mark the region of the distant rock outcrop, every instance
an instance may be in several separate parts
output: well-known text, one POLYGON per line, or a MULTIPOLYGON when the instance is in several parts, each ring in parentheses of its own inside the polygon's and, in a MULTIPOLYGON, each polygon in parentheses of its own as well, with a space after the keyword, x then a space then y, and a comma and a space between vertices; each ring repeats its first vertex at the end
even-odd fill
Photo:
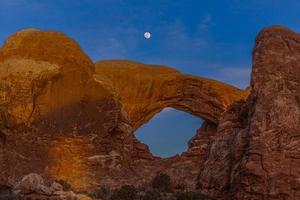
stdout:
POLYGON ((253 67, 251 89, 241 90, 227 84, 212 80, 183 74, 176 70, 166 67, 119 60, 94 63, 84 53, 76 42, 61 33, 31 29, 17 32, 8 39, 0 50, 0 182, 1 188, 18 188, 23 190, 34 189, 47 195, 52 194, 54 190, 44 185, 60 180, 70 183, 75 192, 96 190, 104 184, 114 188, 126 184, 141 186, 149 182, 158 172, 165 172, 171 176, 172 184, 184 184, 187 190, 193 190, 196 186, 203 193, 208 194, 218 199, 230 200, 267 199, 300 199, 300 150, 299 127, 300 113, 299 102, 300 80, 299 74, 300 62, 300 36, 285 28, 273 27, 264 30, 258 35, 253 54, 253 67), (133 132, 165 107, 173 107, 203 118, 205 121, 191 140, 187 152, 165 159, 154 157, 146 145, 139 142, 133 132), (42 175, 46 183, 37 175, 42 175))

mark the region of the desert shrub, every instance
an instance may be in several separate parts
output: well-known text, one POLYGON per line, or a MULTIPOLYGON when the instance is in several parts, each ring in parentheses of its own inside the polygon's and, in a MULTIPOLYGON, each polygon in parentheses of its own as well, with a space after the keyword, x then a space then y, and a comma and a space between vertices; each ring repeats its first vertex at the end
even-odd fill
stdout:
POLYGON ((17 194, 13 193, 12 189, 8 187, 4 186, 0 186, 0 200, 20 200, 21 198, 19 194, 17 194))
POLYGON ((72 189, 72 188, 71 184, 64 180, 57 180, 56 182, 62 185, 63 189, 63 191, 71 191, 72 189))
POLYGON ((145 185, 140 185, 137 189, 138 192, 145 192, 149 190, 149 185, 147 184, 143 184, 145 185))
POLYGON ((137 193, 136 189, 132 186, 128 185, 124 185, 126 186, 123 186, 119 189, 114 191, 110 199, 111 200, 134 200, 136 197, 136 193, 137 193))
POLYGON ((21 200, 22 199, 20 195, 18 194, 14 194, 12 193, 6 196, 0 196, 0 200, 21 200))
POLYGON ((177 200, 213 200, 213 198, 207 196, 199 193, 193 192, 178 192, 180 193, 176 193, 176 196, 175 194, 177 200))
POLYGON ((101 186, 100 188, 90 195, 91 196, 94 198, 101 198, 106 199, 110 196, 111 192, 109 188, 106 186, 101 186))
POLYGON ((178 183, 177 185, 176 183, 175 189, 177 190, 184 191, 186 189, 186 185, 183 183, 178 183))
POLYGON ((160 200, 160 193, 158 191, 154 190, 149 190, 145 192, 145 195, 139 197, 138 200, 160 200))
POLYGON ((152 187, 157 190, 161 192, 170 192, 172 189, 171 185, 171 181, 170 176, 164 173, 161 173, 159 174, 155 177, 154 178, 152 181, 152 187))

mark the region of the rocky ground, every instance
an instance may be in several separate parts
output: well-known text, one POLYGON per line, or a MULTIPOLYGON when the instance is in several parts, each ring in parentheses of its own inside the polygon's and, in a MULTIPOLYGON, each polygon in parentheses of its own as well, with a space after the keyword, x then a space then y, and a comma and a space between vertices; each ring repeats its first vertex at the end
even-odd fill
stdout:
MULTIPOLYGON (((18 32, 9 37, 0 50, 0 184, 2 188, 17 188, 21 181, 28 180, 28 174, 36 173, 34 180, 41 182, 40 175, 44 178, 43 191, 48 194, 70 195, 51 185, 61 180, 71 185, 75 195, 85 192, 92 192, 104 185, 115 188, 128 184, 138 187, 145 185, 159 173, 163 172, 171 176, 173 186, 181 184, 188 190, 197 190, 218 199, 230 200, 267 199, 293 200, 300 199, 300 152, 299 127, 300 113, 299 109, 300 73, 300 35, 282 27, 272 27, 262 30, 257 37, 253 53, 253 69, 250 87, 244 90, 213 80, 183 74, 169 67, 145 64, 128 61, 101 61, 94 64, 74 40, 61 33, 31 29, 18 32), (135 130, 148 121, 165 107, 172 107, 187 112, 206 120, 189 143, 189 149, 185 153, 164 160, 153 156, 146 145, 139 142, 134 135, 135 130)), ((40 188, 29 195, 41 193, 40 188)), ((21 194, 27 194, 22 189, 21 194)))

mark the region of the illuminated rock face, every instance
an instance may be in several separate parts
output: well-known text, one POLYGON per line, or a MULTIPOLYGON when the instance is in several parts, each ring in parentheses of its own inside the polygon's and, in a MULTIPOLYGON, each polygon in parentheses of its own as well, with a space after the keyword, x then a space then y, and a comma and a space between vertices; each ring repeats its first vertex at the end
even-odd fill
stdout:
POLYGON ((84 160, 91 154, 104 146, 98 147, 99 138, 116 131, 124 118, 121 115, 121 105, 114 96, 112 91, 107 87, 93 79, 93 75, 95 68, 93 62, 85 55, 76 42, 61 33, 33 30, 25 30, 12 35, 4 44, 0 51, 0 73, 1 149, 1 172, 0 181, 12 184, 22 176, 32 172, 44 174, 53 179, 64 179, 70 181, 76 188, 84 188, 91 182, 89 176, 94 175, 89 173, 89 165, 84 160))
MULTIPOLYGON (((93 79, 94 65, 90 59, 85 55, 76 42, 61 33, 47 31, 25 30, 16 33, 8 38, 1 49, 0 53, 1 103, 15 124, 30 124, 34 123, 39 124, 43 123, 42 128, 47 130, 59 128, 68 129, 78 125, 80 130, 84 128, 81 124, 96 118, 99 120, 99 113, 106 109, 113 115, 118 115, 120 110, 120 106, 110 91, 98 82, 93 79), (83 119, 88 114, 83 112, 88 112, 89 119, 83 119), (100 106, 99 112, 93 107, 100 106)), ((113 129, 114 123, 111 127, 105 123, 105 118, 102 123, 93 123, 98 125, 102 124, 100 128, 104 128, 104 124, 109 129, 113 129)), ((90 129, 95 126, 91 124, 90 129)))
POLYGON ((248 91, 242 91, 230 85, 213 80, 183 74, 176 70, 168 67, 156 65, 148 65, 130 61, 114 60, 112 61, 101 61, 96 64, 96 79, 107 81, 113 88, 119 96, 124 109, 127 113, 130 124, 136 129, 145 123, 164 108, 171 107, 193 114, 213 123, 217 124, 220 116, 232 102, 248 97, 248 91))
POLYGON ((253 66, 251 90, 243 91, 221 82, 183 74, 169 67, 149 65, 127 61, 101 61, 94 65, 75 42, 63 34, 49 31, 27 30, 16 33, 9 38, 0 50, 0 185, 14 186, 25 174, 36 173, 42 175, 46 181, 63 180, 70 182, 75 191, 87 191, 96 189, 103 185, 115 187, 125 184, 142 185, 150 181, 160 171, 170 174, 173 184, 185 184, 188 189, 195 189, 196 185, 200 191, 220 199, 300 199, 299 166, 299 84, 300 42, 299 35, 281 27, 273 27, 262 31, 257 38, 253 56, 253 66), (135 138, 134 131, 165 107, 173 107, 203 118, 205 122, 199 129, 189 143, 189 149, 181 155, 165 159, 154 157, 146 146, 135 138))

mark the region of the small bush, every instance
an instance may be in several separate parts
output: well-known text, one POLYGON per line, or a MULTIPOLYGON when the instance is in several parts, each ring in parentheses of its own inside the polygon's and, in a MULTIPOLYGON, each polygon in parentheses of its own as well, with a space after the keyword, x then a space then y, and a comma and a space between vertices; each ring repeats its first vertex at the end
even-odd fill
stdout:
POLYGON ((111 192, 109 188, 106 186, 101 186, 99 189, 92 194, 90 195, 94 198, 101 198, 106 199, 110 196, 111 192))
POLYGON ((152 181, 152 186, 155 190, 156 189, 161 192, 170 192, 172 189, 171 185, 171 181, 170 176, 164 173, 161 173, 159 174, 155 177, 154 178, 152 181))
POLYGON ((114 192, 111 197, 110 200, 134 200, 136 198, 136 194, 137 192, 134 187, 129 185, 124 185, 126 186, 123 186, 119 189, 115 191, 114 192))
POLYGON ((22 199, 20 195, 18 194, 12 194, 14 193, 11 194, 7 196, 0 196, 0 200, 21 200, 22 199))
POLYGON ((0 186, 0 200, 21 200, 21 198, 19 194, 15 194, 12 190, 11 188, 4 186, 0 186))
POLYGON ((142 200, 160 200, 160 193, 157 191, 153 190, 149 190, 145 192, 145 195, 141 196, 139 196, 141 197, 137 199, 142 200))
POLYGON ((137 189, 138 192, 145 192, 149 190, 149 185, 147 184, 143 184, 145 185, 140 185, 137 189))
POLYGON ((175 187, 176 190, 185 191, 186 187, 187 186, 183 183, 178 183, 175 187))
POLYGON ((175 195, 177 200, 213 200, 213 198, 207 196, 199 193, 193 192, 181 192, 179 193, 178 193, 175 195))
POLYGON ((56 182, 62 185, 63 189, 63 191, 71 191, 72 189, 72 188, 71 184, 64 180, 60 180, 56 181, 56 182))

